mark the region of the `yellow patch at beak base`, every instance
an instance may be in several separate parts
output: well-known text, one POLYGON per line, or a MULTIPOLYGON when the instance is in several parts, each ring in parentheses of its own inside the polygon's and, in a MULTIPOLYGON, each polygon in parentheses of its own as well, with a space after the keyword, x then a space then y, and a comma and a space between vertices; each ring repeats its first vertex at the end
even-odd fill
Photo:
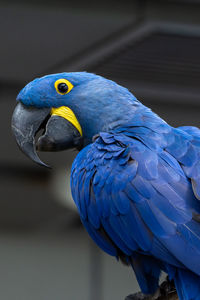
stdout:
POLYGON ((82 137, 82 129, 79 122, 78 121, 75 115, 72 110, 68 107, 64 106, 63 106, 56 108, 52 108, 51 111, 51 115, 54 115, 62 117, 69 121, 79 132, 82 137))

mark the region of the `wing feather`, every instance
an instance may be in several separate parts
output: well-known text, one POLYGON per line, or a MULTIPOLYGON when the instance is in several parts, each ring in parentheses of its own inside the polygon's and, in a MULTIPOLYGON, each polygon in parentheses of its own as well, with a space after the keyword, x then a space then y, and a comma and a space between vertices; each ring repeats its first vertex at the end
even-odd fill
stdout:
POLYGON ((187 163, 191 169, 191 160, 196 160, 196 153, 192 155, 192 159, 186 158, 191 145, 186 132, 182 141, 180 137, 176 136, 167 140, 178 145, 171 145, 156 152, 153 146, 146 147, 146 137, 140 140, 125 136, 119 132, 115 135, 106 133, 100 134, 96 141, 80 152, 75 161, 72 168, 72 179, 71 184, 73 197, 80 212, 82 221, 91 236, 102 249, 112 255, 118 255, 118 249, 129 257, 136 252, 151 255, 158 259, 175 266, 186 267, 200 275, 200 236, 200 224, 192 219, 192 213, 200 211, 198 207, 198 201, 193 192, 190 180, 181 165, 181 161, 187 163), (102 227, 106 235, 102 234, 102 227))

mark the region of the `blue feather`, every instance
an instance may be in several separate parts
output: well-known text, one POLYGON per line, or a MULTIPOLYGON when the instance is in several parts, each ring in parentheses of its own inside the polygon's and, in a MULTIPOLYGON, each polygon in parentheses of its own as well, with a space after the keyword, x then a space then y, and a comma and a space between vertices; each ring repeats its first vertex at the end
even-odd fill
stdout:
POLYGON ((143 293, 148 294, 154 294, 158 288, 158 284, 160 273, 160 265, 158 261, 154 258, 153 257, 149 257, 142 255, 138 255, 136 254, 132 256, 131 260, 131 264, 134 271, 136 275, 138 282, 143 293))
POLYGON ((92 227, 92 226, 88 221, 81 219, 82 222, 84 226, 90 235, 93 240, 97 243, 99 247, 107 253, 111 255, 112 256, 117 256, 117 250, 109 240, 104 238, 101 234, 101 232, 96 230, 96 229, 92 227))
POLYGON ((170 235, 174 235, 176 231, 176 224, 171 221, 155 206, 150 202, 149 201, 145 201, 141 203, 137 203, 136 206, 142 218, 152 232, 154 234, 159 237, 163 237, 170 235))
POLYGON ((181 270, 183 269, 179 269, 175 272, 177 273, 173 276, 177 291, 179 299, 182 300, 190 300, 194 299, 196 300, 200 300, 200 277, 189 271, 181 270))
POLYGON ((146 252, 150 250, 152 246, 152 233, 151 233, 146 225, 141 218, 137 210, 133 204, 131 202, 131 209, 127 215, 120 215, 119 217, 122 222, 123 222, 124 226, 129 233, 136 242, 138 244, 139 248, 146 252))
POLYGON ((102 224, 104 228, 109 236, 120 250, 124 252, 123 253, 129 256, 131 256, 131 255, 133 252, 123 241, 115 231, 119 229, 117 227, 114 231, 110 224, 109 219, 105 218, 102 219, 102 224))
POLYGON ((133 251, 134 251, 138 250, 138 246, 134 239, 133 240, 130 234, 129 236, 129 233, 126 227, 124 227, 122 222, 120 218, 111 214, 109 218, 109 222, 112 228, 121 239, 128 247, 130 249, 133 251))

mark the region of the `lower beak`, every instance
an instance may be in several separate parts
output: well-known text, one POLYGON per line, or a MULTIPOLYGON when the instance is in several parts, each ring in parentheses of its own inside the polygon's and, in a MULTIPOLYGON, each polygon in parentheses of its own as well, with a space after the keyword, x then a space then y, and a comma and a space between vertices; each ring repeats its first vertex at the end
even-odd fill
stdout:
POLYGON ((36 144, 36 149, 40 151, 60 151, 72 148, 76 148, 80 149, 82 145, 82 139, 79 132, 78 131, 70 122, 60 116, 52 115, 49 119, 46 125, 46 130, 45 134, 40 137, 39 138, 36 144))
POLYGON ((12 118, 12 130, 15 137, 17 143, 22 152, 34 161, 39 164, 43 166, 50 167, 43 162, 42 162, 38 155, 36 150, 43 151, 58 151, 76 147, 80 148, 82 144, 82 138, 78 130, 67 120, 59 116, 54 115, 50 116, 51 108, 40 108, 28 107, 22 104, 23 103, 18 103, 14 111, 12 118), (37 142, 35 141, 35 137, 38 131, 43 128, 46 132, 39 138, 37 142))

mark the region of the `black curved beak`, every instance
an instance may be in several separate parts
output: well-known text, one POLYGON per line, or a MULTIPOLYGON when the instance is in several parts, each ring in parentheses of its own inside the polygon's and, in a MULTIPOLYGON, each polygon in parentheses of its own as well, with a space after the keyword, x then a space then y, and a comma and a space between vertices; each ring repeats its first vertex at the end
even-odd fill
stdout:
POLYGON ((12 119, 12 130, 15 137, 17 143, 22 152, 31 159, 35 162, 43 166, 50 167, 43 162, 42 162, 37 153, 37 151, 59 151, 71 148, 81 148, 82 142, 82 138, 77 130, 70 122, 63 118, 55 115, 50 115, 51 108, 42 108, 28 107, 19 102, 16 107, 13 114, 12 119), (44 129, 45 132, 44 135, 40 136, 37 142, 35 141, 35 137, 37 133, 40 129, 44 129))

